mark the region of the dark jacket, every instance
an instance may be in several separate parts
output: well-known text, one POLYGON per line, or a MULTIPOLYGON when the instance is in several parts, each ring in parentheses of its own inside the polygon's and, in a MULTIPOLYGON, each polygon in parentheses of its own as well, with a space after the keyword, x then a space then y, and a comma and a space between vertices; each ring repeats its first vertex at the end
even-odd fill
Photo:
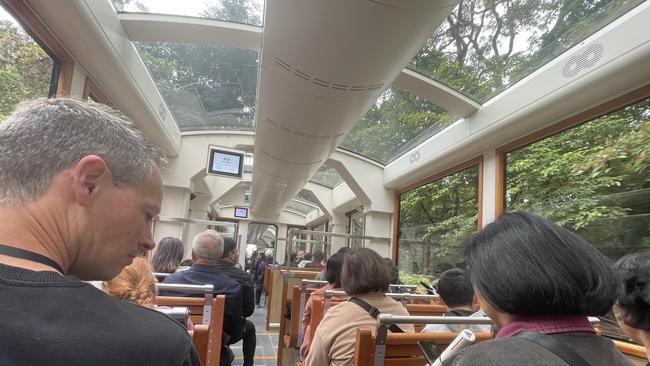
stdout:
MULTIPOLYGON (((189 269, 177 272, 165 278, 163 283, 178 284, 188 284, 197 285, 212 284, 214 287, 214 294, 222 295, 226 295, 226 299, 224 315, 224 332, 232 338, 240 338, 243 333, 245 326, 245 319, 243 315, 242 302, 241 287, 237 281, 221 273, 215 266, 207 265, 193 264, 189 269)), ((203 297, 204 293, 191 293, 165 290, 161 290, 159 296, 180 296, 203 297)))
MULTIPOLYGON (((560 358, 546 349, 521 337, 514 336, 510 337, 484 341, 464 350, 457 356, 452 364, 456 366, 479 365, 493 366, 512 365, 543 366, 568 366, 560 358)), ((550 335, 573 350, 586 360, 589 365, 600 366, 627 366, 632 365, 628 359, 616 349, 610 339, 589 333, 560 333, 550 335)))
POLYGON ((242 304, 243 314, 246 318, 253 314, 255 307, 255 299, 253 283, 249 274, 236 267, 230 261, 222 260, 215 265, 222 274, 230 277, 238 282, 241 287, 242 297, 242 304))

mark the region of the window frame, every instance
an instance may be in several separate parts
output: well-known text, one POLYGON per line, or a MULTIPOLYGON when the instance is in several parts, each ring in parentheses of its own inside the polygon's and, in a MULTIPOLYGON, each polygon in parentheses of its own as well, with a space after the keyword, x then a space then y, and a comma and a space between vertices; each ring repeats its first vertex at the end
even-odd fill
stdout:
POLYGON ((400 196, 404 193, 449 176, 474 166, 478 167, 477 176, 478 174, 477 191, 477 230, 482 229, 483 187, 483 180, 484 158, 483 154, 429 176, 412 184, 406 186, 395 190, 394 197, 393 230, 391 256, 394 263, 398 265, 398 247, 399 243, 398 238, 399 228, 400 196))
POLYGON ((594 107, 521 137, 503 145, 495 149, 495 180, 495 219, 501 217, 505 212, 505 199, 507 190, 506 183, 506 162, 507 154, 520 148, 528 146, 539 141, 604 116, 608 114, 624 108, 650 97, 650 84, 646 85, 609 100, 594 107))
POLYGON ((113 107, 114 105, 108 97, 97 85, 90 77, 86 76, 82 97, 85 100, 91 99, 97 102, 113 107))
POLYGON ((62 44, 53 34, 30 6, 26 2, 18 0, 4 0, 3 4, 5 8, 41 48, 53 59, 54 63, 53 72, 51 81, 56 80, 55 88, 51 87, 48 97, 66 97, 70 95, 74 70, 74 60, 62 44))

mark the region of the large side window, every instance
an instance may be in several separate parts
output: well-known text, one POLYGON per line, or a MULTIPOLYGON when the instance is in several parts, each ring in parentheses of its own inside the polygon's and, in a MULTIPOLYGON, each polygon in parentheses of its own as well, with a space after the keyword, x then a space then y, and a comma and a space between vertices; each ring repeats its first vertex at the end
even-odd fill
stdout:
POLYGON ((431 281, 438 277, 442 271, 458 266, 463 267, 462 248, 465 239, 477 230, 479 214, 479 165, 477 164, 400 194, 399 199, 398 251, 397 262, 403 282, 416 283, 420 280, 431 281))
POLYGON ((650 247, 650 98, 509 152, 505 156, 505 209, 509 211, 524 210, 542 215, 582 236, 603 254, 615 260, 626 254, 650 247))
POLYGON ((0 123, 13 111, 15 105, 22 101, 39 97, 49 97, 54 96, 56 89, 56 82, 58 78, 58 62, 27 33, 22 27, 10 14, 0 7, 0 123))

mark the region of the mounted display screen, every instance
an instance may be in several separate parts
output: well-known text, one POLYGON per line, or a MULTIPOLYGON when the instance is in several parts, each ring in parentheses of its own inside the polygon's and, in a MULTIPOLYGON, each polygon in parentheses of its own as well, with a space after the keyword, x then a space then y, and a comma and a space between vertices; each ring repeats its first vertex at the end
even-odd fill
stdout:
POLYGON ((234 217, 243 218, 247 218, 248 216, 248 209, 246 208, 235 207, 234 212, 234 217))
POLYGON ((214 148, 210 148, 209 157, 209 162, 207 172, 211 174, 222 175, 241 178, 243 169, 244 154, 232 151, 222 150, 214 148))

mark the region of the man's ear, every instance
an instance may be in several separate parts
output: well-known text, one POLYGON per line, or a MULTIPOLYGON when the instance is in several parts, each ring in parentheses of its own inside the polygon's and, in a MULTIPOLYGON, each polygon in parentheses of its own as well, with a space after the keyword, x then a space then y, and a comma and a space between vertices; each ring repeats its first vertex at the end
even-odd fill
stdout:
POLYGON ((111 180, 110 172, 107 165, 103 159, 95 155, 89 155, 84 157, 74 166, 72 171, 73 181, 74 195, 77 203, 83 206, 87 206, 91 199, 95 194, 102 181, 111 180))
POLYGON ((195 262, 196 262, 197 258, 195 254, 195 252, 193 249, 191 253, 192 261, 195 262))
POLYGON ((478 297, 476 294, 474 294, 472 304, 472 308, 476 311, 478 311, 481 307, 478 297))

